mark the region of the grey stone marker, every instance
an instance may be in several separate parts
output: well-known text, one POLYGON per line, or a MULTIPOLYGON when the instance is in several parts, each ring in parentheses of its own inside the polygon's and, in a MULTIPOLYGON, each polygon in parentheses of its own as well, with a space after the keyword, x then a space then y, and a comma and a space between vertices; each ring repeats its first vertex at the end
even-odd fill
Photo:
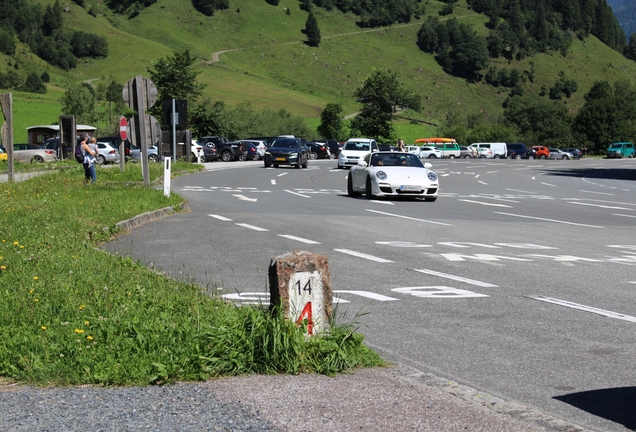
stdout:
POLYGON ((268 273, 269 277, 270 299, 272 308, 279 308, 285 317, 299 324, 307 320, 307 332, 310 336, 329 330, 329 324, 332 313, 332 289, 327 257, 304 251, 295 251, 271 259, 268 273))

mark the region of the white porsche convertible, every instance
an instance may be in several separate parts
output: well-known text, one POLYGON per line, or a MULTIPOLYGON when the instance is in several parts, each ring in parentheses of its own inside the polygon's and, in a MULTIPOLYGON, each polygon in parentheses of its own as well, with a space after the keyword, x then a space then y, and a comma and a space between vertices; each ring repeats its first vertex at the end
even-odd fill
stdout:
POLYGON ((429 169, 433 166, 429 163, 423 163, 415 154, 398 152, 376 152, 368 154, 356 165, 351 168, 348 177, 348 195, 354 197, 365 193, 368 199, 376 197, 389 196, 420 197, 427 201, 434 201, 438 198, 439 182, 437 174, 429 169))

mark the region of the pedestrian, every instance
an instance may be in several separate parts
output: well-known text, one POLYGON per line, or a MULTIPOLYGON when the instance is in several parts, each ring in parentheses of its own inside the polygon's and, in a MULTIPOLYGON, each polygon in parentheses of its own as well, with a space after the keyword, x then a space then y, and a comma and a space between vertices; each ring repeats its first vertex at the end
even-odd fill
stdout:
POLYGON ((402 139, 398 139, 397 146, 397 151, 402 152, 406 151, 405 150, 404 143, 402 139))
POLYGON ((83 133, 81 137, 81 143, 82 153, 84 156, 84 161, 83 165, 85 174, 85 179, 84 183, 88 185, 89 181, 93 185, 96 181, 96 172, 95 165, 97 152, 96 137, 91 137, 89 143, 89 137, 87 133, 83 133))
POLYGON ((586 145, 585 144, 582 148, 583 157, 586 157, 587 153, 588 150, 586 145))

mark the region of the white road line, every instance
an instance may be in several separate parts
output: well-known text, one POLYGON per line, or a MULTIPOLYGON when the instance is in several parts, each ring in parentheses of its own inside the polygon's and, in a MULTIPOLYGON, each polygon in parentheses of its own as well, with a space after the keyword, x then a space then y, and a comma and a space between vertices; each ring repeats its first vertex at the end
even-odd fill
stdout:
POLYGON ((240 200, 252 202, 256 202, 258 200, 255 198, 249 198, 243 195, 238 194, 234 194, 232 195, 240 200))
POLYGON ((514 214, 502 212, 493 212, 498 214, 530 219, 541 220, 545 221, 565 224, 579 226, 594 228, 604 229, 605 227, 593 225, 575 223, 566 221, 563 221, 545 218, 536 217, 523 215, 514 214))
POLYGON ((277 176, 277 177, 281 177, 287 175, 288 173, 289 172, 284 172, 278 175, 277 176))
POLYGON ((257 231, 269 231, 269 230, 259 227, 244 223, 236 223, 236 225, 251 229, 257 231))
POLYGON ((504 189, 510 191, 525 193, 534 194, 536 193, 534 192, 527 191, 514 189, 508 188, 504 189))
POLYGON ((480 177, 479 173, 478 175, 475 175, 475 178, 479 178, 480 177))
POLYGON ((239 190, 255 190, 258 188, 252 187, 238 187, 239 190))
POLYGON ((346 249, 333 249, 336 251, 346 254, 366 259, 377 262, 384 263, 392 263, 393 261, 373 256, 358 252, 353 251, 346 249))
POLYGON ((502 198, 496 196, 478 195, 477 197, 481 198, 490 199, 501 201, 509 202, 514 203, 520 203, 520 201, 518 201, 502 198))
POLYGON ((631 215, 615 214, 611 214, 615 216, 616 216, 632 218, 636 218, 636 215, 631 215))
POLYGON ((382 200, 383 201, 377 200, 368 200, 368 202, 376 203, 380 204, 391 205, 395 205, 394 203, 390 201, 386 201, 382 200))
POLYGON ((514 207, 503 204, 487 203, 477 201, 462 199, 458 200, 461 201, 470 203, 474 203, 483 205, 488 206, 503 207, 508 208, 512 208, 514 207))
POLYGON ((580 192, 596 194, 607 195, 612 196, 616 194, 601 192, 591 191, 583 190, 579 190, 580 192))
POLYGON ((416 218, 394 214, 379 211, 370 209, 366 209, 366 211, 385 215, 400 218, 417 221, 446 226, 453 226, 453 225, 445 223, 416 218))
POLYGON ((308 198, 312 198, 309 196, 305 195, 288 190, 286 190, 284 191, 301 197, 308 198))
POLYGON ((496 170, 494 171, 490 171, 486 172, 486 174, 495 173, 499 172, 496 170))
POLYGON ((531 297, 530 298, 541 301, 556 304, 562 306, 580 310, 597 314, 611 318, 623 320, 631 322, 636 323, 636 317, 631 316, 622 314, 617 312, 609 311, 575 303, 564 300, 541 296, 531 297))
POLYGON ((208 215, 219 220, 226 221, 231 221, 231 219, 218 215, 214 214, 210 214, 208 215))
POLYGON ((478 183, 480 183, 484 185, 488 185, 488 183, 486 183, 480 180, 478 180, 478 183))
POLYGON ((568 202, 571 204, 579 205, 590 206, 608 209, 625 210, 631 211, 632 209, 620 207, 612 206, 608 206, 597 204, 586 203, 578 202, 568 202))
POLYGON ((275 179, 271 179, 271 183, 272 185, 276 185, 276 180, 275 179))
POLYGON ((198 189, 202 189, 205 187, 199 186, 186 186, 187 188, 198 189))
POLYGON ((320 244, 320 242, 315 241, 298 237, 291 235, 278 235, 281 237, 287 238, 293 240, 299 241, 308 244, 320 244))
POLYGON ((372 299, 380 301, 399 301, 399 299, 367 291, 360 291, 338 290, 334 290, 333 293, 347 293, 357 295, 363 297, 372 299))
POLYGON ((540 182, 540 184, 541 184, 552 187, 556 187, 556 185, 551 184, 543 182, 540 182))
POLYGON ((495 288, 499 286, 488 283, 457 276, 443 273, 432 270, 426 269, 411 269, 415 271, 422 273, 449 279, 457 281, 486 288, 495 288))

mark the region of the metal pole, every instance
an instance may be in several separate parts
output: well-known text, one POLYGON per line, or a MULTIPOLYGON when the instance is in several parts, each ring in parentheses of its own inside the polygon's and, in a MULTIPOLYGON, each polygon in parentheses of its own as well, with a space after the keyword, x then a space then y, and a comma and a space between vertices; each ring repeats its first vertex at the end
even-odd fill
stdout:
POLYGON ((176 162, 176 139, 177 141, 176 134, 176 123, 175 119, 176 115, 176 103, 174 97, 172 100, 172 113, 171 117, 172 129, 172 138, 173 150, 172 154, 173 158, 173 162, 176 162))

